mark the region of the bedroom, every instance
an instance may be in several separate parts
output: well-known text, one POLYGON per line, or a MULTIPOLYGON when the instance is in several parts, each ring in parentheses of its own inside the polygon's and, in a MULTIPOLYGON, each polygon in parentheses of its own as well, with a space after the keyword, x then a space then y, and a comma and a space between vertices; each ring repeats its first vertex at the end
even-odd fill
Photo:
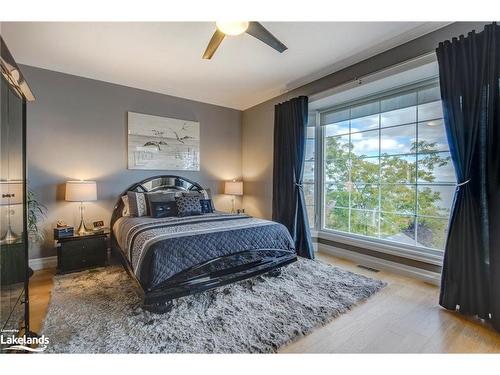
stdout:
POLYGON ((260 15, 257 21, 228 21, 247 17, 231 13, 217 23, 215 13, 188 17, 180 9, 178 19, 159 18, 143 9, 136 15, 75 18, 70 11, 51 18, 0 16, 2 44, 2 153, 1 190, 2 360, 21 357, 13 354, 36 351, 48 354, 297 353, 500 353, 499 256, 495 242, 500 217, 497 144, 499 120, 499 28, 493 6, 475 20, 458 14, 430 20, 423 15, 408 23, 405 14, 385 20, 370 16, 319 21, 317 17, 260 15))

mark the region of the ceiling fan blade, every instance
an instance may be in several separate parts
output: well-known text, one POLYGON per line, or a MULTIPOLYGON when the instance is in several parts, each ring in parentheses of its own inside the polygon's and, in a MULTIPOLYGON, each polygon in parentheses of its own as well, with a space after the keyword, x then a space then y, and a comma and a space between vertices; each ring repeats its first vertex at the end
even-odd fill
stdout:
POLYGON ((226 35, 217 29, 216 30, 211 39, 203 55, 203 59, 211 59, 214 54, 219 46, 223 40, 225 36, 226 35))
POLYGON ((263 26, 258 22, 253 21, 249 22, 249 26, 245 33, 247 33, 258 39, 276 50, 281 53, 288 49, 285 45, 281 42, 263 26))

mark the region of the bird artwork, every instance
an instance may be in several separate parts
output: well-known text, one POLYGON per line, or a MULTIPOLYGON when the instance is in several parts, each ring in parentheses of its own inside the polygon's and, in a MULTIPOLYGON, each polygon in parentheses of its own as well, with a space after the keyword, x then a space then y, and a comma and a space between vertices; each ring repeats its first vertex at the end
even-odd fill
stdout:
POLYGON ((143 144, 144 147, 153 146, 157 148, 159 152, 160 150, 161 152, 161 147, 159 146, 163 145, 168 146, 168 143, 164 141, 149 141, 143 144))
POLYGON ((155 129, 152 129, 152 132, 154 136, 158 137, 162 137, 165 133, 164 131, 160 131, 155 129))
POLYGON ((194 137, 186 136, 188 135, 180 137, 177 132, 171 129, 175 136, 178 142, 183 143, 181 144, 185 144, 185 140, 193 138, 194 137))
POLYGON ((128 112, 128 169, 134 169, 169 170, 188 170, 199 171, 200 165, 200 124, 197 122, 128 112))

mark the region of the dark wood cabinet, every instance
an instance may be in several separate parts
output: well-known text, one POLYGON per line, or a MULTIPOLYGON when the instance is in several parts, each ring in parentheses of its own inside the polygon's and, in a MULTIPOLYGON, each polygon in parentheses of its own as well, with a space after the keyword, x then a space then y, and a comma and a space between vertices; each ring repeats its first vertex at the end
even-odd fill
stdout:
MULTIPOLYGON (((19 67, 0 36, 0 167, 0 315, 0 331, 6 330, 20 334, 30 335, 29 318, 29 290, 28 286, 30 271, 28 264, 28 244, 26 170, 26 110, 27 102, 35 99, 19 67)), ((0 353, 2 353, 6 343, 0 342, 0 353)))
POLYGON ((101 234, 91 234, 83 236, 74 236, 66 238, 57 239, 57 245, 58 273, 66 273, 78 271, 90 268, 106 266, 108 263, 108 232, 101 234))
POLYGON ((0 285, 6 286, 24 282, 26 271, 25 248, 24 243, 14 243, 12 244, 3 244, 0 248, 0 285))

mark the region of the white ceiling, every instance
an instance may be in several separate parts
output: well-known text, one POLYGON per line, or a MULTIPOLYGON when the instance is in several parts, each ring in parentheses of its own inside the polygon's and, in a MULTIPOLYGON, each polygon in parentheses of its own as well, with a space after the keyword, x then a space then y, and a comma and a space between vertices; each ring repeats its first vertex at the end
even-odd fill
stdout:
POLYGON ((19 63, 90 78, 238 109, 245 109, 325 75, 442 27, 448 23, 423 22, 262 22, 264 26, 290 48, 281 54, 247 34, 226 38, 212 60, 203 60, 201 56, 215 29, 214 23, 201 22, 125 23, 101 23, 1 22, 1 33, 14 56, 19 63))

